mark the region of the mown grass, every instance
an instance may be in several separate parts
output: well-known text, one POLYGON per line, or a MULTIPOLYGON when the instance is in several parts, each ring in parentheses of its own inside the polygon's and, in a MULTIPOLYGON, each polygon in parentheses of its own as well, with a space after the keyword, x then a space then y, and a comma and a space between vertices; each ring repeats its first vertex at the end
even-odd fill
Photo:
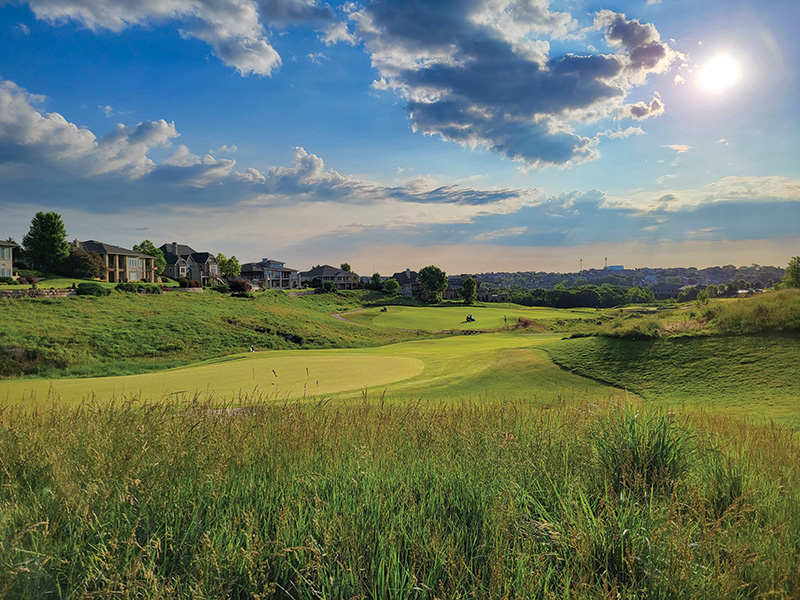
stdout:
POLYGON ((198 294, 175 293, 152 295, 114 293, 107 297, 73 297, 61 299, 0 299, 0 377, 33 376, 43 378, 124 375, 164 369, 248 350, 251 345, 259 350, 372 346, 415 337, 405 331, 375 331, 329 318, 329 313, 357 309, 368 296, 361 293, 349 293, 294 297, 278 292, 259 293, 253 298, 235 298, 207 290, 198 294))
POLYGON ((55 400, 77 404, 93 397, 110 398, 136 397, 141 401, 157 401, 167 398, 201 396, 219 403, 227 403, 258 390, 274 400, 327 398, 350 399, 361 397, 365 390, 382 394, 387 402, 403 402, 413 398, 428 403, 457 400, 491 402, 524 398, 545 403, 560 395, 592 402, 623 394, 620 390, 564 371, 554 365, 539 347, 556 336, 523 336, 507 334, 477 335, 399 343, 376 348, 257 352, 235 355, 169 371, 114 377, 54 379, 13 379, 0 381, 0 405, 18 403, 45 404, 55 400))
POLYGON ((476 305, 475 306, 453 305, 432 307, 388 306, 386 313, 382 313, 378 307, 342 315, 350 320, 377 328, 436 331, 489 330, 510 329, 518 324, 520 317, 533 321, 542 321, 548 330, 566 326, 567 321, 594 320, 600 313, 594 309, 558 309, 535 307, 526 307, 509 304, 476 305), (466 318, 471 313, 475 318, 475 322, 467 322, 466 318))
POLYGON ((556 364, 572 372, 633 391, 647 400, 666 406, 698 407, 757 420, 776 419, 800 426, 800 338, 793 335, 753 335, 744 336, 682 337, 652 340, 638 340, 596 337, 563 340, 546 345, 545 349, 556 364))
POLYGON ((0 596, 14 598, 579 598, 791 598, 800 593, 800 498, 795 431, 778 427, 759 427, 708 415, 686 417, 628 407, 564 406, 559 413, 520 403, 450 405, 431 410, 416 404, 384 405, 367 401, 347 406, 291 404, 268 408, 257 401, 231 413, 200 404, 139 404, 4 410, 0 415, 0 596))

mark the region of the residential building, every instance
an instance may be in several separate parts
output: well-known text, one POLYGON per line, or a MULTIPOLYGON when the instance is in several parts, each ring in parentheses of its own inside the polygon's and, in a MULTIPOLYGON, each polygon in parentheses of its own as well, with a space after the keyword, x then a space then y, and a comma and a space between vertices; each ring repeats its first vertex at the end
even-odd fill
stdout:
POLYGON ((300 279, 298 270, 285 267, 284 262, 264 258, 259 262, 243 264, 241 270, 240 277, 266 289, 295 289, 300 287, 300 279))
POLYGON ((14 242, 0 241, 0 277, 13 277, 13 253, 18 247, 14 242))
POLYGON ((683 286, 675 284, 659 283, 650 288, 656 299, 656 300, 660 300, 673 298, 677 298, 683 286))
POLYGON ((411 298, 421 298, 423 294, 422 293, 418 281, 418 273, 407 268, 405 271, 395 273, 391 276, 400 284, 399 293, 402 295, 411 298))
POLYGON ((109 282, 116 283, 141 281, 154 283, 154 257, 128 249, 94 240, 80 241, 74 239, 73 247, 89 252, 95 252, 103 259, 106 270, 104 280, 109 282))
POLYGON ((357 289, 360 284, 360 278, 354 273, 327 265, 322 265, 305 272, 300 272, 299 276, 302 284, 311 285, 315 279, 320 282, 329 281, 333 283, 336 289, 341 290, 346 290, 357 289))
POLYGON ((179 279, 184 278, 200 282, 204 286, 208 285, 213 282, 222 283, 221 274, 219 266, 214 255, 207 252, 198 252, 188 246, 174 242, 158 247, 163 252, 166 262, 164 273, 168 278, 179 279))

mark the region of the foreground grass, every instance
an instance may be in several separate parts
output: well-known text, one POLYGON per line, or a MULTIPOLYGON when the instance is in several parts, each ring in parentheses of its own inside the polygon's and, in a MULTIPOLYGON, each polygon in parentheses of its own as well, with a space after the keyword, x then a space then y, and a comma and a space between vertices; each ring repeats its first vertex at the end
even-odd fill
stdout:
POLYGON ((0 415, 0 596, 18 598, 564 598, 789 598, 800 593, 800 482, 796 470, 797 444, 793 430, 749 426, 722 418, 698 415, 686 418, 631 409, 562 407, 556 412, 518 403, 449 406, 430 411, 415 404, 396 406, 364 403, 348 406, 288 404, 270 409, 256 403, 228 414, 202 405, 55 406, 31 411, 5 409, 0 415))
POLYGON ((651 340, 637 340, 596 337, 562 340, 544 346, 550 356, 558 365, 572 372, 633 391, 647 400, 665 406, 697 407, 756 420, 777 419, 800 427, 800 339, 795 335, 754 335, 745 336, 687 337, 651 340))
POLYGON ((417 336, 408 332, 381 330, 377 331, 331 319, 329 313, 357 309, 368 296, 362 293, 345 293, 293 298, 281 292, 258 293, 253 299, 239 299, 207 290, 197 294, 172 293, 157 295, 147 295, 116 293, 100 298, 89 296, 58 299, 0 299, 0 313, 4 316, 0 332, 0 377, 36 376, 41 378, 122 375, 159 370, 246 351, 252 346, 259 350, 374 346, 417 336))

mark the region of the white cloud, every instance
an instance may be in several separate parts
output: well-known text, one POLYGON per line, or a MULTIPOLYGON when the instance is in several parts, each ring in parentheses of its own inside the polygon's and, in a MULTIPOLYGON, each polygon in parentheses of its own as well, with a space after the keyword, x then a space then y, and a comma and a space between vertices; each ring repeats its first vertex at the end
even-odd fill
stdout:
POLYGON ((313 0, 274 0, 267 2, 251 0, 15 0, 19 3, 28 3, 37 18, 56 24, 74 20, 93 30, 105 29, 119 33, 128 27, 175 22, 182 36, 198 39, 208 44, 218 58, 244 75, 254 74, 268 76, 280 66, 281 58, 268 39, 265 26, 304 23, 321 26, 323 39, 328 43, 343 41, 352 42, 343 23, 337 23, 331 9, 325 5, 319 5, 313 0))
POLYGON ((509 228, 493 231, 484 232, 474 236, 474 240, 479 242, 492 240, 501 238, 517 236, 521 235, 527 232, 528 228, 524 226, 509 228))
POLYGON ((110 118, 114 113, 113 108, 109 105, 98 105, 98 108, 104 113, 107 118, 110 118))
POLYGON ((599 12, 594 25, 605 32, 612 54, 551 53, 551 39, 564 43, 581 33, 575 19, 568 13, 550 11, 548 0, 481 0, 408 3, 400 0, 376 0, 350 14, 380 76, 372 85, 376 89, 390 89, 406 99, 413 130, 472 148, 484 146, 531 167, 550 165, 570 166, 598 158, 597 138, 575 133, 575 124, 586 125, 602 119, 643 119, 661 115, 665 107, 657 94, 647 103, 624 104, 629 90, 643 83, 649 73, 664 73, 680 55, 662 42, 655 27, 610 11, 599 12))

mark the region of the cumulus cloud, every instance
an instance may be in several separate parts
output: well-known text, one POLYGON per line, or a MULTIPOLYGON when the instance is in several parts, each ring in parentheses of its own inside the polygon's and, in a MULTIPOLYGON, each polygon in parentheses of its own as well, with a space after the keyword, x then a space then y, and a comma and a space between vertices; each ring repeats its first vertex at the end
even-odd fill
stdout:
POLYGON ((552 54, 550 40, 567 41, 580 33, 576 20, 567 13, 551 11, 547 0, 475 0, 408 3, 400 0, 376 0, 350 14, 380 76, 373 85, 376 89, 391 89, 409 101, 407 107, 413 130, 471 147, 485 146, 527 166, 555 165, 569 166, 598 158, 597 137, 582 135, 574 129, 601 119, 643 119, 660 115, 664 109, 659 95, 647 103, 624 104, 630 89, 644 82, 648 74, 665 72, 679 55, 662 42, 655 27, 627 18, 624 14, 600 11, 593 24, 605 32, 605 39, 612 53, 587 52, 552 54))
POLYGON ((281 58, 269 41, 265 26, 304 24, 319 27, 323 39, 328 43, 351 40, 347 37, 346 26, 337 22, 330 6, 317 4, 316 0, 136 0, 10 0, 20 4, 29 4, 37 18, 54 23, 77 21, 92 30, 105 29, 118 32, 132 26, 174 22, 178 25, 181 35, 198 39, 208 44, 218 58, 244 75, 254 74, 268 76, 281 65, 281 58))

